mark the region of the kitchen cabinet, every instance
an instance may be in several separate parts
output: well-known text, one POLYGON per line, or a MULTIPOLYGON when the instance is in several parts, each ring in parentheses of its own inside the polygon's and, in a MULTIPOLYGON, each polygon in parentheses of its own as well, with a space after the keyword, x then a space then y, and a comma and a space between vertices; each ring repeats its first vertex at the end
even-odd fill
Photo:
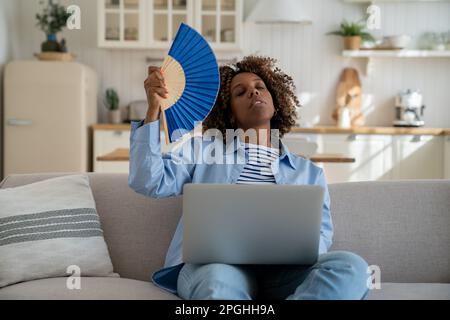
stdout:
POLYGON ((302 134, 292 133, 287 133, 282 139, 283 143, 286 145, 290 152, 296 154, 301 155, 308 158, 314 154, 316 154, 318 149, 317 137, 313 135, 311 136, 306 135, 302 134))
POLYGON ((392 149, 391 136, 387 135, 368 135, 346 134, 319 134, 291 133, 286 135, 287 145, 291 152, 302 153, 306 149, 305 140, 312 144, 316 144, 317 148, 313 153, 324 154, 339 154, 354 158, 356 162, 350 163, 341 162, 337 163, 320 163, 316 164, 323 169, 328 183, 337 183, 355 181, 384 180, 388 180, 392 178, 392 149))
POLYGON ((98 0, 98 46, 105 48, 146 48, 167 50, 175 36, 179 26, 183 22, 192 26, 204 36, 215 50, 225 50, 237 51, 241 50, 243 7, 243 0, 98 0))
MULTIPOLYGON (((98 124, 93 126, 93 172, 114 173, 129 173, 129 161, 101 161, 97 160, 98 157, 103 156, 121 148, 126 149, 130 149, 130 129, 129 125, 118 125, 98 124)), ((165 133, 161 130, 161 151, 164 153, 169 151, 175 145, 168 146, 165 141, 165 133)))
POLYGON ((182 23, 186 23, 192 26, 194 18, 192 12, 194 4, 193 0, 152 0, 148 1, 149 8, 146 10, 149 17, 147 24, 147 29, 149 33, 148 41, 150 48, 159 48, 164 49, 169 48, 170 44, 174 39, 179 26, 182 23))
MULTIPOLYGON (((405 134, 401 135, 389 134, 370 134, 338 133, 334 134, 312 133, 289 133, 282 139, 291 152, 307 155, 320 154, 340 154, 355 158, 355 162, 351 163, 342 162, 336 163, 314 163, 318 166, 323 168, 328 183, 335 183, 361 181, 369 181, 415 179, 450 179, 450 135, 430 135, 405 134)), ((115 125, 99 124, 93 126, 93 148, 93 166, 95 172, 117 172, 128 173, 129 165, 127 161, 97 161, 97 157, 103 156, 121 148, 129 149, 129 142, 130 132, 129 125, 115 125)), ((162 152, 167 152, 182 142, 170 145, 166 144, 164 132, 161 130, 161 144, 162 152)))
POLYGON ((243 13, 243 0, 197 0, 195 3, 195 26, 201 33, 211 44, 214 49, 221 50, 240 50, 241 46, 241 36, 243 13))
POLYGON ((408 135, 402 136, 393 136, 394 155, 393 164, 393 179, 397 180, 406 179, 442 179, 444 176, 444 146, 443 141, 445 137, 439 136, 408 135))
POLYGON ((355 163, 326 163, 322 165, 328 183, 334 183, 358 181, 383 180, 390 180, 392 177, 392 150, 391 137, 382 135, 352 135, 330 134, 328 135, 321 135, 318 139, 318 153, 341 153, 355 158, 355 163))
POLYGON ((98 0, 98 46, 108 48, 144 48, 146 44, 147 31, 145 27, 147 4, 147 0, 98 0))
POLYGON ((98 161, 97 158, 98 157, 113 151, 118 148, 129 148, 130 130, 94 130, 93 139, 94 139, 93 146, 94 149, 93 154, 93 168, 94 172, 123 173, 128 173, 129 169, 129 162, 125 161, 112 162, 98 161))
POLYGON ((349 164, 322 164, 328 183, 359 181, 379 180, 432 179, 441 179, 450 173, 449 165, 444 160, 445 155, 450 160, 448 136, 418 135, 342 135, 326 134, 318 138, 319 144, 318 153, 342 153, 355 158, 357 162, 349 164), (445 147, 443 141, 447 139, 445 147))

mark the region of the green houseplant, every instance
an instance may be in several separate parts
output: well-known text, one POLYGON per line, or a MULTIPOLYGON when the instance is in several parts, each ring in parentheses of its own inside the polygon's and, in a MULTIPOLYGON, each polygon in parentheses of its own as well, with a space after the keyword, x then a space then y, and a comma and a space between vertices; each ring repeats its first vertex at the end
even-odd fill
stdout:
POLYGON ((340 25, 340 29, 338 30, 327 33, 327 35, 338 35, 344 37, 344 48, 347 50, 359 50, 361 46, 362 41, 374 42, 375 40, 373 36, 365 30, 366 25, 364 19, 357 22, 349 22, 345 19, 340 25))
MULTIPOLYGON (((44 7, 42 12, 36 14, 37 26, 45 33, 47 37, 47 41, 43 42, 41 46, 41 52, 61 52, 61 45, 57 41, 56 33, 61 32, 66 25, 67 20, 70 16, 65 7, 56 3, 54 4, 52 0, 48 0, 48 5, 44 7)), ((40 4, 43 4, 42 0, 40 4)))
POLYGON ((116 124, 121 123, 121 116, 119 106, 119 97, 116 90, 112 88, 108 88, 105 93, 105 103, 106 107, 108 110, 108 122, 116 124))

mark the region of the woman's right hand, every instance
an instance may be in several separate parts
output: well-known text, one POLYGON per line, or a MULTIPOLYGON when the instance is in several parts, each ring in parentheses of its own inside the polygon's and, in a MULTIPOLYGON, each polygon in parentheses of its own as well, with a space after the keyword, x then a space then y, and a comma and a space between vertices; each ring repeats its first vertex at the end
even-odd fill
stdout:
POLYGON ((148 76, 144 83, 144 87, 146 92, 148 104, 148 108, 146 118, 144 124, 158 120, 160 115, 161 109, 160 98, 167 98, 168 94, 168 91, 165 84, 164 78, 161 71, 159 67, 150 66, 148 69, 148 76))

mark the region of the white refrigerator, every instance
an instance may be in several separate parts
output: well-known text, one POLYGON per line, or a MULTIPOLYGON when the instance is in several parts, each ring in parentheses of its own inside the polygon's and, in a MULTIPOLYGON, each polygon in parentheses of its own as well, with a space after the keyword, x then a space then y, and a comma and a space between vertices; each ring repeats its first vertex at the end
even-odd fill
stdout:
POLYGON ((13 61, 6 66, 4 76, 4 115, 3 119, 4 135, 4 176, 12 174, 54 172, 84 172, 91 171, 91 151, 92 153, 90 126, 97 122, 97 77, 94 71, 88 67, 76 62, 30 61, 13 61))

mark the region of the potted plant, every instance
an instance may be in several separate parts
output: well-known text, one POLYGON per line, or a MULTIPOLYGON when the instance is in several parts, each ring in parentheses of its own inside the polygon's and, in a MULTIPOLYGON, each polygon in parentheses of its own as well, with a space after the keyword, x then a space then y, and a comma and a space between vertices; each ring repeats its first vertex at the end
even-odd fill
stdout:
POLYGON ((105 97, 105 103, 106 107, 108 110, 108 119, 109 123, 117 124, 121 123, 121 115, 119 107, 119 98, 117 93, 115 89, 111 88, 110 88, 106 90, 105 97))
POLYGON ((57 40, 56 34, 61 31, 65 27, 67 23, 67 19, 70 17, 70 13, 67 12, 65 7, 56 3, 51 0, 49 0, 48 5, 44 7, 42 12, 36 14, 37 26, 45 33, 47 37, 47 41, 43 42, 41 46, 41 52, 61 52, 61 44, 57 40))
POLYGON ((373 36, 369 33, 365 31, 366 24, 363 20, 356 22, 349 22, 345 20, 340 24, 340 30, 338 30, 327 33, 329 35, 338 35, 344 37, 344 48, 347 50, 359 50, 361 46, 362 41, 374 42, 375 40, 373 36))

